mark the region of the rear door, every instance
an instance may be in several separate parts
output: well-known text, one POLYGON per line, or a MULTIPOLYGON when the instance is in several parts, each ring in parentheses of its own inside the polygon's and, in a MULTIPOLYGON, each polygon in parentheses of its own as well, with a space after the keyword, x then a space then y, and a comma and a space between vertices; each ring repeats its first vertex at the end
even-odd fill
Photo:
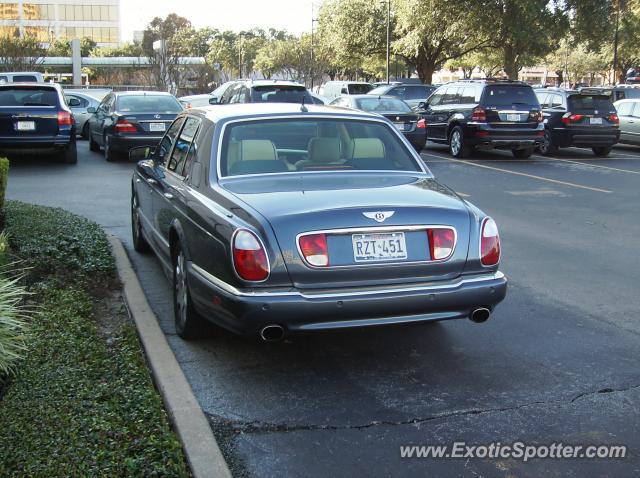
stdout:
POLYGON ((628 142, 635 142, 633 130, 637 120, 633 115, 635 103, 630 101, 625 101, 618 104, 616 108, 618 116, 619 116, 620 136, 621 141, 628 142))
POLYGON ((629 140, 636 144, 640 144, 640 102, 632 102, 633 106, 632 115, 630 119, 628 128, 629 134, 629 140))
POLYGON ((517 128, 536 128, 538 124, 535 118, 534 114, 540 111, 540 104, 532 88, 528 85, 504 83, 505 84, 488 84, 485 88, 481 100, 481 105, 485 108, 486 112, 487 122, 491 123, 492 127, 517 128))
POLYGON ((58 91, 51 86, 37 85, 6 85, 0 86, 0 137, 16 137, 43 136, 48 137, 57 135, 59 131, 57 113, 61 106, 58 91))
POLYGON ((444 138, 443 133, 444 127, 446 127, 446 116, 441 112, 442 102, 448 87, 446 86, 442 86, 436 90, 427 102, 425 110, 421 113, 424 117, 427 124, 427 135, 428 139, 442 140, 444 138))

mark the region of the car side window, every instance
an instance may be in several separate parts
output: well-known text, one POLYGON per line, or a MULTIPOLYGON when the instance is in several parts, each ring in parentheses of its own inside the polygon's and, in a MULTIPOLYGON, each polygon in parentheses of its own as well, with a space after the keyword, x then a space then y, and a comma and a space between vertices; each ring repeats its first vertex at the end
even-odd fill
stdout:
POLYGON ((167 164, 171 151, 173 143, 174 144, 181 127, 184 122, 184 118, 177 118, 172 124, 169 128, 160 142, 158 146, 158 150, 156 155, 159 160, 162 164, 167 164))
POLYGON ((618 105, 617 110, 618 115, 623 116, 631 116, 631 113, 633 109, 634 104, 630 102, 625 102, 618 105))
POLYGON ((442 99, 446 91, 446 87, 443 87, 439 88, 433 93, 429 99, 428 104, 430 106, 437 106, 441 104, 442 104, 442 99))
POLYGON ((449 86, 446 91, 442 103, 444 105, 454 105, 460 103, 460 92, 461 88, 457 86, 449 86))
POLYGON ((462 90, 460 101, 460 103, 465 104, 473 104, 475 101, 475 94, 476 90, 475 86, 471 85, 466 85, 462 90))
POLYGON ((185 120, 184 125, 175 143, 175 147, 172 150, 170 159, 166 168, 181 176, 184 176, 183 171, 187 162, 188 156, 192 147, 193 142, 198 130, 200 124, 200 120, 196 118, 190 117, 185 120))
POLYGON ((406 87, 403 99, 409 99, 409 100, 426 98, 428 95, 425 88, 420 86, 406 87))
POLYGON ((231 98, 235 89, 235 85, 230 85, 225 91, 220 100, 220 103, 226 103, 224 104, 230 103, 231 98))
POLYGON ((554 95, 550 95, 551 99, 551 107, 554 108, 558 108, 558 109, 563 107, 563 103, 562 96, 557 94, 552 94, 554 95))
POLYGON ((640 102, 635 102, 633 103, 634 107, 632 111, 631 115, 635 117, 640 117, 640 102))
POLYGON ((70 99, 77 99, 80 103, 79 105, 74 107, 75 108, 84 108, 88 107, 89 102, 84 98, 74 95, 65 95, 65 99, 68 105, 70 99))
POLYGON ((547 101, 549 97, 549 94, 545 92, 546 93, 536 93, 536 96, 540 104, 541 108, 548 108, 548 104, 547 101))

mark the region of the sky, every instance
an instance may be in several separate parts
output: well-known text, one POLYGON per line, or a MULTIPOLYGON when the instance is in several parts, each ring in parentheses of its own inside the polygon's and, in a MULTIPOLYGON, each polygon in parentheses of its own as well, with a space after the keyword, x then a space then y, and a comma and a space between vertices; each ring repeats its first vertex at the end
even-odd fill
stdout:
POLYGON ((158 16, 163 18, 170 13, 175 13, 190 20, 193 26, 197 28, 208 26, 224 30, 246 30, 254 27, 284 29, 292 33, 298 34, 311 30, 312 4, 316 13, 322 0, 136 0, 121 0, 121 17, 122 41, 132 41, 134 30, 143 30, 153 17, 158 16))

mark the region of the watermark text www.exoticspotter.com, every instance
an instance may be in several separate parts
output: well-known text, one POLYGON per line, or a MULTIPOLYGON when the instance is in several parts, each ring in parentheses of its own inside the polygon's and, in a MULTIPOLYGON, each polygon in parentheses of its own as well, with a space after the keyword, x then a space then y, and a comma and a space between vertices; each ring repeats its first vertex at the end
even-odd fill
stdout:
POLYGON ((623 445, 609 445, 599 444, 582 445, 558 443, 546 444, 528 444, 521 442, 506 444, 495 442, 487 444, 469 444, 465 442, 455 442, 450 445, 406 445, 400 446, 400 458, 456 459, 495 458, 520 460, 524 462, 536 459, 618 459, 626 457, 627 447, 623 445))

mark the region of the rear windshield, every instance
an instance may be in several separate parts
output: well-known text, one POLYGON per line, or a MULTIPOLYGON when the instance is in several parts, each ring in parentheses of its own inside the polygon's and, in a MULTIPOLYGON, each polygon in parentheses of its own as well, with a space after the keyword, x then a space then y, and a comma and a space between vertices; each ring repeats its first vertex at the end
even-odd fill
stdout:
POLYGON ((230 124, 226 127, 220 161, 221 176, 293 172, 373 170, 392 171, 423 171, 396 132, 388 124, 376 121, 324 119, 310 118, 303 119, 264 120, 230 124))
POLYGON ((579 111, 590 112, 595 110, 608 111, 614 111, 615 109, 611 101, 608 96, 600 95, 584 95, 581 94, 577 95, 573 95, 568 97, 568 107, 570 111, 575 112, 579 111))
POLYGON ((182 107, 174 97, 163 95, 137 95, 135 96, 122 96, 118 98, 116 110, 122 112, 155 113, 176 113, 182 111, 182 107))
POLYGON ((58 93, 55 89, 48 87, 14 87, 12 88, 4 88, 0 89, 0 106, 59 106, 59 98, 58 93))
POLYGON ((366 94, 372 90, 373 86, 369 84, 349 84, 348 87, 348 93, 352 95, 359 94, 366 94))
POLYGON ((268 102, 291 103, 302 103, 303 97, 307 103, 311 104, 314 102, 304 86, 298 85, 261 85, 252 87, 252 102, 268 102))
POLYGON ((38 78, 32 75, 14 75, 13 77, 13 81, 16 82, 38 82, 38 78))
POLYGON ((501 85, 491 85, 486 87, 482 99, 482 103, 487 106, 508 107, 515 105, 537 106, 539 103, 537 98, 531 87, 527 86, 501 85))
POLYGON ((367 94, 376 95, 385 95, 391 88, 391 87, 387 85, 382 85, 384 86, 379 86, 374 88, 370 90, 367 94))
POLYGON ((379 98, 373 97, 371 98, 362 98, 356 100, 356 104, 359 109, 370 112, 381 113, 393 113, 400 112, 404 113, 413 111, 408 105, 402 101, 394 98, 379 98))

